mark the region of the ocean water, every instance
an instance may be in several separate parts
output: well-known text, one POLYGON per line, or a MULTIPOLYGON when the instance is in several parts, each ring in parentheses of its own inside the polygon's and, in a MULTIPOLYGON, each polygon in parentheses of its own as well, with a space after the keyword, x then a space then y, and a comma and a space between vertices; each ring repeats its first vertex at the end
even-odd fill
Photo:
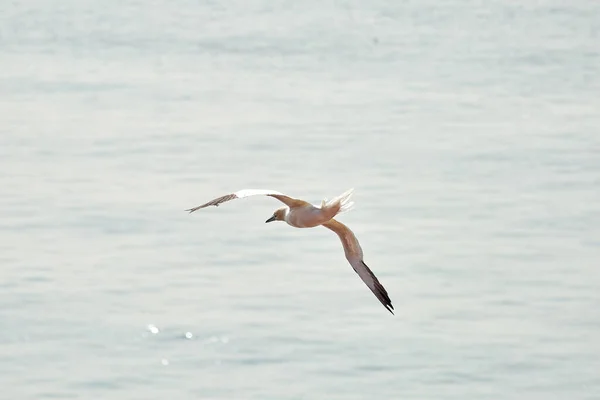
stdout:
POLYGON ((0 23, 0 399, 243 399, 599 399, 600 393, 600 3, 593 0, 519 2, 515 1, 245 1, 1 1, 0 23), (347 264, 337 236, 322 227, 302 230, 264 222, 280 204, 269 198, 244 199, 189 215, 183 210, 240 188, 272 188, 315 203, 355 187, 356 209, 340 217, 359 237, 367 262, 387 289, 397 312, 393 317, 379 303, 347 264))

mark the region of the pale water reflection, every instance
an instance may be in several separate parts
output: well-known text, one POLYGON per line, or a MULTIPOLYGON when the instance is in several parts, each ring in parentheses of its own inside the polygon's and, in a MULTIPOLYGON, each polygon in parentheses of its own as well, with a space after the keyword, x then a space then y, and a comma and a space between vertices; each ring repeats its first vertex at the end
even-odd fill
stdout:
POLYGON ((386 2, 248 1, 216 2, 111 0, 46 2, 4 2, 0 16, 0 270, 0 397, 8 399, 137 399, 160 398, 235 399, 597 399, 600 392, 600 179, 600 94, 598 33, 600 5, 597 1, 386 2), (356 232, 370 264, 394 301, 396 317, 386 312, 346 263, 337 237, 324 229, 303 230, 263 223, 277 205, 267 199, 249 199, 244 207, 224 205, 191 218, 182 210, 213 195, 247 187, 268 187, 315 202, 355 187, 356 210, 340 218, 356 232))

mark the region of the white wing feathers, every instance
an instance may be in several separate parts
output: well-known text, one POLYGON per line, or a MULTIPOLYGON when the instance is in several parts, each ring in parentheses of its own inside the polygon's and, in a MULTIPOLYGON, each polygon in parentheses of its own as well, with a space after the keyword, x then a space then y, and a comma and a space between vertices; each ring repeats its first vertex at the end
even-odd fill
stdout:
POLYGON ((257 195, 285 195, 277 191, 265 189, 244 189, 236 192, 235 193, 238 198, 242 198, 257 195))
POLYGON ((223 203, 236 199, 252 196, 259 195, 263 195, 270 196, 276 198, 281 201, 285 204, 291 207, 302 201, 297 199, 294 199, 279 192, 273 190, 255 189, 245 189, 229 194, 214 199, 206 203, 190 209, 187 209, 190 213, 203 208, 210 206, 218 206, 223 203))
POLYGON ((357 239, 353 233, 348 227, 332 218, 331 220, 322 225, 336 233, 339 237, 342 243, 347 260, 358 275, 374 294, 386 309, 393 314, 393 306, 386 290, 363 260, 363 252, 357 239))

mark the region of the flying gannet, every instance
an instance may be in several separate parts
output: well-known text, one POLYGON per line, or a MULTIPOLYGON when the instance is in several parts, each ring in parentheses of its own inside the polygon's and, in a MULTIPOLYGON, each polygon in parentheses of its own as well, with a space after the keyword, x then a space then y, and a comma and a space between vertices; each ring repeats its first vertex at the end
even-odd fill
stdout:
POLYGON ((336 215, 350 210, 354 203, 350 201, 353 189, 347 191, 331 200, 324 199, 319 207, 302 200, 293 198, 273 190, 251 189, 244 189, 237 192, 219 197, 199 206, 186 210, 191 213, 197 210, 210 206, 218 206, 223 203, 236 199, 258 195, 264 195, 273 197, 283 202, 286 206, 276 210, 270 218, 264 222, 268 223, 274 221, 285 221, 288 225, 298 228, 309 228, 321 225, 335 232, 342 242, 346 258, 354 270, 365 283, 387 310, 393 314, 393 306, 386 290, 363 260, 363 252, 359 243, 353 232, 345 225, 333 218, 336 215))

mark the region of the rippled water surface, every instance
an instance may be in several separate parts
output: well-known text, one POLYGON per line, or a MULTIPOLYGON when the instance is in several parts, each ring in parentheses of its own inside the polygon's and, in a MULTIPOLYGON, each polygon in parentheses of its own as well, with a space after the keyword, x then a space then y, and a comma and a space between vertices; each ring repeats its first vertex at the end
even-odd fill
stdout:
POLYGON ((287 1, 4 1, 0 15, 0 397, 8 399, 487 399, 598 399, 600 395, 600 83, 600 4, 594 0, 518 2, 514 1, 297 2, 287 1), (183 209, 245 187, 272 188, 316 203, 355 187, 356 209, 340 217, 360 238, 366 261, 389 291, 397 315, 388 314, 347 264, 337 236, 322 227, 302 230, 264 222, 280 204, 269 198, 245 199, 189 215, 183 209))

